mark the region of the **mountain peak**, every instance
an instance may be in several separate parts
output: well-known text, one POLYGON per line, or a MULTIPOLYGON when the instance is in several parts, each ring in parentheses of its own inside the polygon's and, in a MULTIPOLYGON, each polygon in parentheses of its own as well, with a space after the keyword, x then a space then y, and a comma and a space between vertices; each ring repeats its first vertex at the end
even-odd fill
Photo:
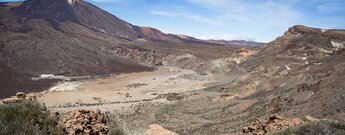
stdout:
POLYGON ((325 30, 320 29, 316 28, 309 27, 301 25, 297 25, 290 27, 288 30, 289 33, 294 34, 319 34, 325 31, 325 30))
POLYGON ((97 31, 111 35, 128 39, 134 39, 138 37, 137 33, 133 30, 132 25, 120 19, 85 1, 81 0, 27 0, 21 5, 17 7, 12 9, 16 14, 22 16, 22 20, 24 21, 32 19, 44 19, 49 21, 47 22, 53 22, 53 25, 59 24, 61 22, 68 21, 76 23, 97 31))
POLYGON ((81 0, 67 0, 67 1, 70 5, 74 5, 77 1, 83 1, 81 0))
POLYGON ((60 21, 69 20, 75 22, 77 22, 76 14, 75 14, 73 9, 69 2, 73 3, 76 1, 74 0, 28 0, 24 2, 19 6, 13 9, 14 12, 20 15, 25 16, 31 18, 36 18, 55 19, 60 21))

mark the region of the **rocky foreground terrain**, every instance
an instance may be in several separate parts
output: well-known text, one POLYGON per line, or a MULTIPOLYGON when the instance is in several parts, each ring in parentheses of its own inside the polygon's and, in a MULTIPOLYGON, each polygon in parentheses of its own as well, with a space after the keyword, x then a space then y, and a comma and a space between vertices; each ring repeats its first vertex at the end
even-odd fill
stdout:
POLYGON ((344 134, 345 106, 345 75, 345 30, 340 30, 311 28, 299 25, 289 28, 284 34, 273 41, 265 44, 243 41, 220 41, 210 40, 206 41, 183 35, 165 34, 154 28, 135 26, 120 19, 85 1, 79 0, 28 0, 24 2, 0 3, 0 96, 4 105, 0 105, 0 110, 11 115, 2 115, 0 122, 6 135, 22 131, 31 134, 25 129, 12 130, 8 125, 21 127, 12 118, 21 118, 27 116, 19 113, 34 111, 30 121, 26 121, 27 126, 34 126, 31 131, 41 132, 45 134, 127 134, 132 135, 147 134, 179 134, 183 135, 198 134, 273 134, 277 131, 293 133, 307 132, 311 134, 319 131, 326 134, 344 134), (327 120, 326 125, 320 120, 312 127, 302 120, 306 115, 309 122, 316 118, 327 120), (32 100, 44 105, 31 105, 32 100), (18 108, 27 109, 19 112, 18 108), (17 93, 19 90, 26 93, 17 93))

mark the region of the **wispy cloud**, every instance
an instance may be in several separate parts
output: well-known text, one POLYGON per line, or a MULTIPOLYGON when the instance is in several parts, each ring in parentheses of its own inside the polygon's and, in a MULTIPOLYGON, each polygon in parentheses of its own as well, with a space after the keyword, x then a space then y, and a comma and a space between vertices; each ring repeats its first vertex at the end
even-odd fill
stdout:
POLYGON ((176 13, 163 11, 155 10, 151 10, 150 13, 154 15, 158 15, 163 16, 174 18, 178 16, 180 16, 176 13))
POLYGON ((279 0, 274 1, 270 0, 255 1, 251 0, 184 0, 191 6, 171 6, 157 7, 150 11, 151 14, 173 18, 183 18, 191 20, 195 22, 203 23, 209 25, 208 27, 218 26, 213 28, 229 29, 229 31, 220 30, 219 32, 213 32, 206 36, 200 35, 197 37, 204 39, 215 39, 238 40, 254 40, 267 41, 270 39, 257 38, 258 32, 262 33, 270 31, 282 31, 274 33, 277 36, 293 25, 299 24, 303 18, 303 14, 298 10, 294 8, 294 0, 289 0, 285 1, 279 0), (251 30, 256 32, 254 33, 238 32, 242 30, 250 32, 251 30), (227 34, 229 33, 235 33, 233 34, 227 34))
POLYGON ((188 34, 197 37, 219 39, 250 39, 246 37, 261 41, 269 41, 284 33, 290 27, 294 25, 299 24, 315 27, 344 29, 345 13, 345 0, 171 0, 86 0, 90 2, 106 7, 108 11, 113 11, 114 15, 120 15, 120 17, 135 24, 146 25, 159 28, 169 33, 177 33, 188 34), (122 3, 120 4, 107 4, 109 3, 122 3))
POLYGON ((215 25, 219 25, 220 23, 220 22, 212 18, 207 17, 195 14, 194 14, 184 11, 180 9, 170 9, 169 11, 157 10, 150 10, 150 13, 154 15, 164 16, 172 18, 181 17, 193 20, 197 22, 206 23, 206 24, 215 25))
POLYGON ((196 38, 207 40, 213 39, 214 40, 245 40, 250 41, 254 40, 253 38, 245 37, 241 37, 231 34, 224 34, 220 35, 215 35, 201 36, 196 38))
POLYGON ((269 23, 271 27, 291 25, 292 24, 301 17, 301 13, 293 8, 293 5, 286 1, 265 1, 237 0, 186 0, 190 3, 204 7, 218 12, 218 15, 214 18, 221 21, 235 21, 243 23, 246 25, 260 27, 264 26, 268 26, 269 23))
POLYGON ((189 2, 199 4, 205 6, 212 7, 216 7, 223 6, 229 3, 231 1, 227 0, 186 0, 189 2))

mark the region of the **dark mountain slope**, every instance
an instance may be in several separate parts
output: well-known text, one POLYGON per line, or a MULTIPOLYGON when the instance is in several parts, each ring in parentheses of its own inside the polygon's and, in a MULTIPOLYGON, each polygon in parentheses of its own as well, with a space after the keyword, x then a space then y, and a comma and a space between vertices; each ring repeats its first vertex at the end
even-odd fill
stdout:
MULTIPOLYGON (((88 28, 84 25, 97 25, 92 23, 102 21, 87 21, 90 20, 96 20, 95 16, 108 15, 109 17, 102 18, 112 18, 112 16, 97 8, 82 1, 76 1, 72 5, 64 0, 29 0, 16 7, 9 8, 3 7, 4 12, 0 13, 2 17, 0 21, 2 25, 0 26, 1 32, 0 44, 2 45, 1 54, 1 61, 11 68, 18 72, 33 74, 42 74, 46 73, 76 75, 94 75, 125 72, 142 71, 150 69, 116 56, 109 51, 103 51, 102 49, 107 50, 119 43, 128 41, 110 35, 97 30, 88 28), (82 17, 85 14, 89 14, 89 16, 82 17), (83 14, 83 10, 89 11, 83 14), (87 13, 91 12, 95 14, 87 13)), ((113 24, 114 28, 109 28, 110 31, 116 29, 118 33, 125 35, 130 35, 126 31, 124 26, 117 24, 113 24), (121 27, 123 31, 114 27, 121 27)), ((117 23, 115 19, 107 22, 113 23, 117 23)), ((124 23, 120 19, 119 23, 124 23)))
POLYGON ((63 0, 29 0, 24 2, 19 6, 11 10, 22 17, 21 19, 25 19, 26 20, 36 18, 44 18, 55 19, 59 21, 64 21, 68 20, 70 21, 77 22, 77 17, 72 7, 67 1, 63 0))
POLYGON ((132 25, 104 11, 93 5, 82 0, 75 0, 71 1, 63 0, 27 0, 22 5, 16 8, 12 9, 16 14, 20 15, 23 21, 34 18, 42 19, 42 18, 60 22, 65 21, 69 21, 77 23, 95 30, 125 38, 134 39, 138 37, 137 33, 134 30, 132 25))
POLYGON ((17 91, 30 92, 37 92, 48 89, 50 87, 54 85, 54 83, 58 80, 40 80, 36 81, 32 80, 31 81, 32 75, 23 73, 18 73, 13 71, 2 63, 0 63, 0 77, 1 75, 0 82, 0 89, 1 87, 0 94, 0 99, 3 98, 9 97, 15 95, 17 91))

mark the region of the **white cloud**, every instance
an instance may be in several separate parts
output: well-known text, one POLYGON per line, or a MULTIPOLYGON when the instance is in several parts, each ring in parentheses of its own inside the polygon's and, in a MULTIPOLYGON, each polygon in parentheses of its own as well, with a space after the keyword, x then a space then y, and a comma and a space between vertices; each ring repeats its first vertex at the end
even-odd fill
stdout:
POLYGON ((158 15, 163 16, 174 18, 178 16, 178 14, 170 12, 161 11, 157 10, 151 10, 150 13, 154 15, 158 15))
POLYGON ((189 13, 189 12, 184 11, 180 9, 179 10, 175 9, 171 9, 170 11, 154 10, 150 10, 150 13, 154 15, 157 15, 164 16, 172 18, 181 17, 193 20, 197 22, 205 23, 207 24, 214 25, 218 25, 221 23, 211 18, 210 18, 203 16, 189 13))
POLYGON ((269 1, 264 0, 260 1, 242 0, 185 0, 192 4, 197 5, 210 10, 216 11, 219 15, 213 16, 214 20, 222 21, 223 22, 232 21, 244 23, 242 24, 246 26, 250 26, 261 27, 268 26, 268 24, 273 27, 286 27, 292 25, 297 20, 301 18, 301 14, 296 10, 293 7, 290 1, 275 1, 267 0, 269 1))
POLYGON ((236 23, 240 24, 245 27, 258 27, 264 30, 267 29, 278 28, 285 29, 293 25, 297 22, 303 18, 301 13, 294 9, 291 0, 283 1, 261 0, 263 1, 243 0, 185 0, 191 4, 197 6, 201 8, 201 10, 196 11, 191 10, 187 7, 165 7, 164 10, 150 10, 151 14, 156 15, 164 16, 173 18, 180 17, 186 18, 198 22, 200 22, 212 25, 221 25, 223 26, 236 23), (200 15, 204 12, 213 12, 213 14, 206 14, 200 15), (204 9, 206 11, 200 11, 204 9))
POLYGON ((227 4, 228 4, 229 0, 186 0, 189 2, 198 4, 206 6, 223 6, 227 4))

